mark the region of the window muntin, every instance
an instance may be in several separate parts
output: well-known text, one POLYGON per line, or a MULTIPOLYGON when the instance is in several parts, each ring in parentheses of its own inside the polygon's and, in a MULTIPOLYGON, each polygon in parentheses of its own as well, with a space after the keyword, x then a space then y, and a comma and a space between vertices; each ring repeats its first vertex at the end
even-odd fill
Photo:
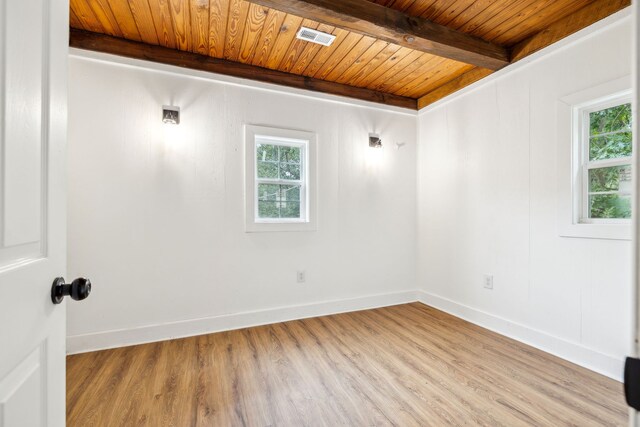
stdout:
POLYGON ((308 141, 256 135, 255 140, 255 222, 307 222, 307 202, 308 195, 307 170, 307 163, 308 141))
POLYGON ((631 167, 632 142, 631 123, 632 117, 631 105, 628 98, 618 98, 594 103, 579 109, 581 140, 582 163, 581 223, 606 223, 627 222, 631 217, 632 171, 631 167))

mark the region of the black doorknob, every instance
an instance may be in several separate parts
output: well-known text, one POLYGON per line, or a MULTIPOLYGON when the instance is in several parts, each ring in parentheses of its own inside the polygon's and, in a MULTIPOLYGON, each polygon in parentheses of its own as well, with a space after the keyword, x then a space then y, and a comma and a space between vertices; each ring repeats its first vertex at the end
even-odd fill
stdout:
POLYGON ((87 298, 91 291, 91 284, 90 280, 82 277, 76 279, 70 284, 66 284, 64 277, 58 277, 53 282, 51 290, 51 299, 54 304, 60 304, 66 295, 70 296, 73 300, 79 301, 87 298))

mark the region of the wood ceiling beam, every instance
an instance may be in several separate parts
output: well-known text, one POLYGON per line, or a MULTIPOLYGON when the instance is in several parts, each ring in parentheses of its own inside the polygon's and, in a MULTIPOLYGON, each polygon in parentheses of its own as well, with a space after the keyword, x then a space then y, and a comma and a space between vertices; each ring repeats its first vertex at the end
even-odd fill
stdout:
POLYGON ((416 99, 381 92, 283 72, 188 52, 113 37, 101 34, 74 29, 70 29, 70 47, 116 55, 186 68, 281 85, 296 88, 320 92, 394 106, 417 110, 417 104, 416 99))
POLYGON ((250 0, 254 3, 375 38, 409 48, 489 69, 497 70, 509 64, 509 53, 506 48, 485 41, 479 38, 467 35, 423 18, 414 17, 393 9, 364 0, 250 0))
MULTIPOLYGON (((512 50, 512 62, 516 62, 610 15, 631 5, 631 0, 598 0, 557 21, 546 28, 514 46, 512 50)), ((418 99, 418 109, 421 109, 493 73, 488 70, 474 68, 466 73, 446 83, 423 96, 418 99)))

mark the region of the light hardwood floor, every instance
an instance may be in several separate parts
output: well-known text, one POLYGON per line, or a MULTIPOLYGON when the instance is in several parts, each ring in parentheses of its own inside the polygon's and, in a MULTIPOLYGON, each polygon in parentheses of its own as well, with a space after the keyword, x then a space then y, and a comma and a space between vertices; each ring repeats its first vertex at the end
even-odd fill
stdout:
POLYGON ((454 425, 517 426, 582 426, 627 425, 627 412, 620 383, 597 374, 419 303, 295 321, 214 334, 70 356, 67 363, 67 418, 69 426, 336 426, 437 426, 454 425))

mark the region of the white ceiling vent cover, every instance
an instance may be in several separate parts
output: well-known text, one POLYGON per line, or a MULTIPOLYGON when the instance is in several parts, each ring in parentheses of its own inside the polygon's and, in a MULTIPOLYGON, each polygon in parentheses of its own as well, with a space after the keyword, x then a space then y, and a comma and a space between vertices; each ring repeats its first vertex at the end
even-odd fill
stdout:
POLYGON ((296 36, 299 39, 319 44, 326 46, 330 46, 333 42, 335 40, 336 36, 305 27, 301 27, 296 36))

